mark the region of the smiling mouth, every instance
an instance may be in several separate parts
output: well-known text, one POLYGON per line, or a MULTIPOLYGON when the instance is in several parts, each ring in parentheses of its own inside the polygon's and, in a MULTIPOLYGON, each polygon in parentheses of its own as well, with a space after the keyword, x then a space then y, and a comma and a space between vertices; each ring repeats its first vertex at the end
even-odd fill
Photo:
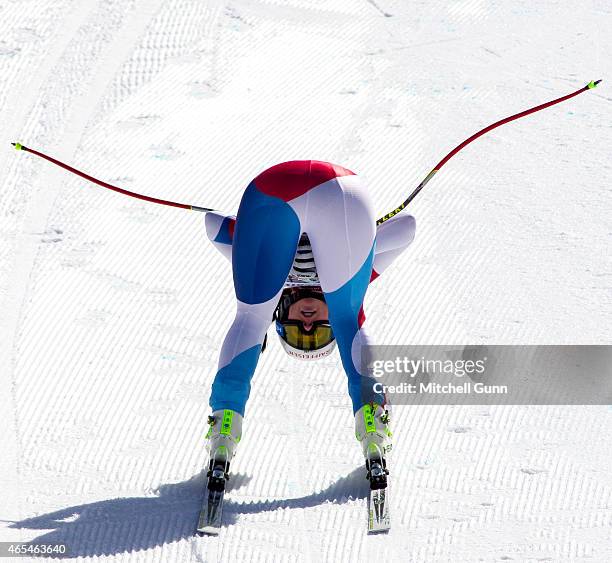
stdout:
POLYGON ((314 310, 300 310, 301 314, 306 317, 309 318, 316 314, 316 311, 314 310))

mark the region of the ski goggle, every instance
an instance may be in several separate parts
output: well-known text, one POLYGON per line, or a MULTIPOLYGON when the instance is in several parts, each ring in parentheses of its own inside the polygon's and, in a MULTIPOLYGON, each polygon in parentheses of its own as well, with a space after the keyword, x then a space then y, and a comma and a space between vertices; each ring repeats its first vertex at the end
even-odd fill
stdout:
POLYGON ((306 331, 301 321, 288 320, 282 323, 277 321, 277 332, 289 345, 300 350, 307 351, 316 350, 325 346, 331 342, 334 338, 331 326, 328 321, 315 321, 311 330, 306 331))

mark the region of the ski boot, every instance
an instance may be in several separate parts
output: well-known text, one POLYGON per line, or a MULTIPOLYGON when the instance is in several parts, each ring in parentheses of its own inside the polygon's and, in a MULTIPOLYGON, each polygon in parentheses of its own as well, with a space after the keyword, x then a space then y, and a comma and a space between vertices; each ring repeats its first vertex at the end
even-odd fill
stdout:
POLYGON ((206 437, 209 441, 208 446, 210 457, 207 475, 207 488, 199 519, 197 530, 204 533, 213 534, 218 534, 221 524, 222 507, 226 484, 230 477, 229 472, 230 462, 234 455, 237 445, 241 438, 242 424, 243 417, 238 413, 228 409, 216 411, 208 418, 209 428, 206 437))
POLYGON ((243 416, 232 410, 226 409, 215 411, 208 419, 209 429, 206 435, 208 442, 208 448, 210 456, 211 466, 224 465, 229 466, 230 461, 234 457, 237 446, 241 438, 243 416))
POLYGON ((389 454, 392 448, 392 434, 389 427, 389 411, 376 403, 368 403, 363 406, 356 412, 355 417, 356 438, 360 442, 364 456, 366 461, 374 457, 383 458, 389 454))
POLYGON ((390 526, 390 518, 387 497, 388 476, 387 457, 392 448, 391 438, 392 434, 389 428, 389 412, 378 404, 373 403, 365 405, 358 410, 355 416, 356 436, 362 447, 366 468, 366 477, 370 484, 368 508, 368 531, 372 533, 389 531, 390 526))

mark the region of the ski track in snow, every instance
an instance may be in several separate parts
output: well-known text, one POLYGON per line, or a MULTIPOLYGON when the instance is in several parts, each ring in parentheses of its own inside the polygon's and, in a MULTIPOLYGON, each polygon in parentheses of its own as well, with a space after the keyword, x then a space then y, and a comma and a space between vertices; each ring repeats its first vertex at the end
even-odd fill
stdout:
POLYGON ((208 395, 223 337, 234 311, 230 266, 206 241, 202 216, 133 200, 90 185, 8 145, 17 139, 120 186, 150 195, 235 212, 243 189, 252 177, 272 163, 298 158, 331 159, 367 177, 380 215, 397 205, 447 151, 487 123, 604 78, 599 89, 482 137, 450 162, 413 204, 418 233, 414 245, 371 289, 365 302, 370 332, 383 343, 609 343, 612 335, 612 296, 609 89, 612 11, 602 0, 579 5, 471 0, 420 2, 393 0, 138 0, 26 1, 0 2, 0 118, 4 148, 0 153, 0 430, 2 439, 0 541, 67 542, 74 560, 119 561, 590 561, 612 561, 611 409, 607 407, 396 407, 393 422, 396 439, 392 462, 392 532, 387 536, 365 536, 366 483, 338 357, 314 365, 292 362, 272 343, 258 367, 219 539, 193 536, 203 488, 204 440, 208 395))

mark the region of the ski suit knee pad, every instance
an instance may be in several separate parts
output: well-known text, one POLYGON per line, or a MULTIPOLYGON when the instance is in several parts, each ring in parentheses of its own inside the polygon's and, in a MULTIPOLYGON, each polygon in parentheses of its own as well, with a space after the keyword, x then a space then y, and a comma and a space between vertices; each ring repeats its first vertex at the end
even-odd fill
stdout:
POLYGON ((389 427, 389 411, 375 403, 368 403, 361 407, 355 414, 355 424, 356 438, 361 444, 365 460, 386 457, 392 449, 392 434, 389 427))
POLYGON ((208 440, 208 447, 211 459, 220 460, 229 462, 234 457, 237 446, 241 438, 243 417, 238 412, 228 409, 214 411, 208 420, 209 424, 209 429, 206 437, 208 440))

